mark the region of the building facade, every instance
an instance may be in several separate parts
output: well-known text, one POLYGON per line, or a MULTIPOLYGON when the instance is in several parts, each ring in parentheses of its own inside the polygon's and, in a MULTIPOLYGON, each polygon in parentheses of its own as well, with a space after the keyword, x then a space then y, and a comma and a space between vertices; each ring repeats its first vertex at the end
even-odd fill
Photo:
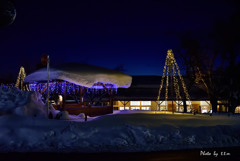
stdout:
MULTIPOLYGON (((166 102, 165 97, 165 93, 162 93, 160 98, 159 105, 157 100, 158 92, 161 80, 161 76, 132 76, 133 80, 130 88, 126 89, 118 89, 118 92, 114 99, 113 106, 114 110, 142 110, 165 111, 184 112, 184 105, 183 100, 175 100, 174 93, 172 98, 170 97, 166 102)), ((207 93, 196 84, 195 84, 188 90, 190 97, 190 101, 186 101, 187 112, 192 112, 194 111, 198 113, 211 113, 211 104, 207 93)), ((228 112, 227 106, 227 102, 218 100, 218 112, 228 112)), ((185 82, 188 82, 187 78, 185 82)))
MULTIPOLYGON (((184 110, 183 102, 173 101, 160 101, 160 105, 158 105, 157 101, 145 101, 147 100, 141 101, 142 100, 135 101, 137 100, 131 101, 122 101, 118 100, 120 101, 114 101, 113 106, 114 110, 145 110, 162 111, 166 111, 183 112, 184 110)), ((187 103, 187 112, 191 112, 193 110, 199 113, 207 113, 211 112, 211 106, 210 101, 206 100, 201 100, 203 101, 191 101, 191 104, 188 100, 187 103)), ((226 111, 225 107, 221 107, 224 109, 219 109, 219 110, 224 112, 226 111)))

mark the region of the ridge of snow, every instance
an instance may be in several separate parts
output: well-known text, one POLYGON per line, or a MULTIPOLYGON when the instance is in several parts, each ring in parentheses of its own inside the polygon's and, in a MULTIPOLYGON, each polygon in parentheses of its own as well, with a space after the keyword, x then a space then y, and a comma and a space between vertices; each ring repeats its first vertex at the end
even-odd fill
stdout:
POLYGON ((115 114, 102 116, 87 122, 75 120, 70 121, 41 119, 25 117, 0 116, 0 151, 5 152, 90 152, 140 152, 183 149, 202 148, 227 147, 240 146, 240 136, 238 135, 240 131, 239 116, 231 116, 230 118, 226 116, 219 116, 199 115, 195 116, 188 114, 184 115, 155 114, 151 112, 138 113, 130 111, 122 111, 115 114))

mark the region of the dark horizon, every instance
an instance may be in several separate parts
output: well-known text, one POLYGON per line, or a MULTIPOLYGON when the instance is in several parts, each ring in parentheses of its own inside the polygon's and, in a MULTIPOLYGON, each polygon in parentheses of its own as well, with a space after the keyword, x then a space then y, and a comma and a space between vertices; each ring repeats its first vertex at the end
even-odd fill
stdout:
MULTIPOLYGON (((17 77, 18 71, 22 65, 26 68, 27 72, 32 72, 40 62, 42 54, 50 54, 51 66, 69 62, 80 62, 113 69, 120 67, 124 73, 131 75, 162 75, 163 68, 166 56, 167 50, 172 49, 176 56, 181 48, 179 36, 187 32, 195 33, 197 35, 205 34, 212 30, 218 20, 223 20, 228 21, 229 17, 237 11, 236 1, 196 1, 185 0, 180 2, 175 0, 166 2, 154 1, 124 1, 118 2, 100 1, 88 1, 84 2, 74 1, 67 2, 39 0, 33 1, 27 0, 15 1, 17 14, 15 22, 7 27, 0 28, 0 47, 2 64, 0 64, 1 70, 1 79, 5 79, 8 77, 17 77)), ((177 60, 177 62, 181 65, 181 60, 177 60)))

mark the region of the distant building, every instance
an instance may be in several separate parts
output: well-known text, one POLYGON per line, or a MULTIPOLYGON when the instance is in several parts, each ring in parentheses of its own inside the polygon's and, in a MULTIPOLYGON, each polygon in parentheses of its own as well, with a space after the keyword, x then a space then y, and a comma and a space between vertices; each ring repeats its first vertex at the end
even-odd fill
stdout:
POLYGON ((66 110, 71 114, 75 114, 84 113, 90 116, 93 116, 111 113, 113 112, 113 96, 116 92, 118 88, 126 88, 130 87, 132 81, 132 77, 123 73, 116 71, 104 68, 86 64, 78 63, 66 63, 50 69, 49 73, 46 68, 40 69, 30 74, 25 78, 24 83, 28 84, 30 91, 39 91, 47 101, 49 97, 49 99, 55 108, 59 110, 66 110), (48 82, 49 77, 49 84, 48 82))
MULTIPOLYGON (((53 105, 57 105, 57 100, 54 100, 54 97, 59 99, 59 95, 62 95, 64 101, 63 105, 65 109, 71 111, 75 114, 82 112, 88 111, 93 108, 97 107, 96 111, 103 111, 104 108, 100 109, 99 107, 107 107, 107 111, 104 114, 113 112, 111 110, 150 110, 183 112, 185 103, 188 112, 208 113, 211 112, 211 106, 209 98, 207 94, 200 85, 195 83, 189 88, 189 80, 184 77, 184 81, 188 89, 188 92, 190 96, 190 101, 176 100, 175 93, 171 94, 169 89, 169 96, 167 101, 165 101, 165 91, 163 86, 163 88, 159 102, 157 102, 157 98, 162 76, 129 76, 123 73, 99 67, 83 64, 69 63, 71 64, 65 64, 59 67, 50 69, 50 87, 53 105)), ((28 83, 31 90, 36 90, 43 94, 46 93, 46 82, 47 74, 45 69, 41 69, 27 76, 24 83, 28 83)), ((228 112, 227 103, 225 100, 218 100, 218 111, 223 112, 228 112)), ((183 89, 180 89, 180 93, 183 99, 184 94, 183 89)))
MULTIPOLYGON (((114 96, 114 101, 113 106, 114 110, 151 110, 168 111, 172 111, 172 106, 175 112, 183 112, 183 104, 182 100, 175 100, 175 94, 173 98, 170 97, 166 103, 165 98, 165 94, 163 89, 160 99, 160 105, 158 105, 157 100, 158 93, 161 80, 161 76, 132 76, 132 83, 130 88, 123 89, 119 89, 115 97, 114 96)), ((191 112, 193 110, 199 113, 207 113, 211 112, 211 106, 209 98, 206 92, 201 88, 200 88, 198 84, 194 84, 188 91, 190 96, 191 103, 188 101, 186 101, 187 108, 187 112, 191 112), (190 105, 192 104, 192 110, 190 105)), ((218 111, 223 112, 227 112, 226 101, 222 100, 218 100, 218 111)), ((189 81, 185 78, 186 85, 189 81)))

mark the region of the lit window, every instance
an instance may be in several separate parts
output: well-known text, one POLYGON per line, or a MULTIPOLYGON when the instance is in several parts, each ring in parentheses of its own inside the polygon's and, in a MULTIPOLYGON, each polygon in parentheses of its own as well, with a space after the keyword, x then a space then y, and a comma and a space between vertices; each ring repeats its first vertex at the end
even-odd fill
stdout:
POLYGON ((179 106, 181 107, 176 106, 176 111, 181 112, 185 111, 184 110, 184 107, 179 106))
MULTIPOLYGON (((179 105, 183 105, 183 101, 176 101, 176 104, 179 105)), ((191 101, 186 101, 186 105, 191 105, 191 101)))
POLYGON ((167 107, 163 106, 165 107, 160 107, 160 111, 167 111, 167 107))
POLYGON ((179 105, 183 105, 183 101, 176 101, 176 104, 179 105))
POLYGON ((130 101, 130 105, 140 105, 140 101, 130 101))
POLYGON ((237 106, 235 109, 235 113, 240 113, 240 106, 237 106))
POLYGON ((140 109, 145 110, 150 110, 150 107, 143 107, 140 109))
POLYGON ((131 107, 131 110, 140 110, 140 107, 131 107))
POLYGON ((160 101, 160 106, 166 106, 167 105, 167 101, 160 101))
POLYGON ((141 104, 142 106, 147 105, 151 105, 151 101, 141 101, 141 104))
POLYGON ((200 105, 208 105, 206 106, 210 105, 210 101, 200 101, 200 105))
POLYGON ((124 107, 121 107, 120 106, 120 110, 124 110, 129 110, 129 107, 125 107, 126 108, 124 109, 124 107))

